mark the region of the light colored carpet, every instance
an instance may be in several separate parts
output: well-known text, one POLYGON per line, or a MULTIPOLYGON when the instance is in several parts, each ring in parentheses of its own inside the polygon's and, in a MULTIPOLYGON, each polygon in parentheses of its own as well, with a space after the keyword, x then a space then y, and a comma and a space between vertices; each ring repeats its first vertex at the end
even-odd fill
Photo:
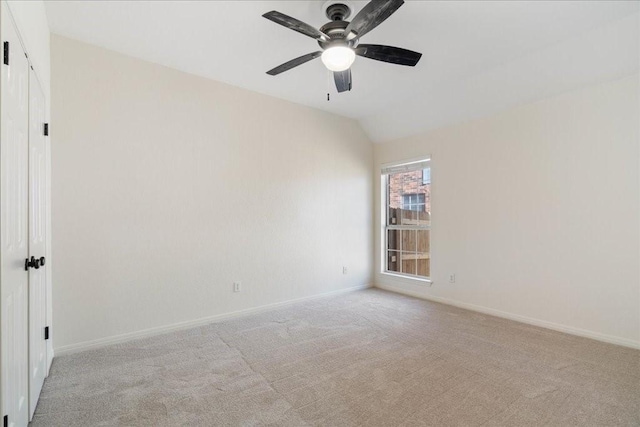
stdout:
POLYGON ((430 302, 376 290, 367 290, 333 297, 318 299, 252 316, 56 358, 46 383, 32 425, 37 426, 92 426, 96 425, 197 426, 275 425, 290 426, 410 426, 417 425, 506 426, 587 426, 640 425, 640 351, 614 346, 430 302))

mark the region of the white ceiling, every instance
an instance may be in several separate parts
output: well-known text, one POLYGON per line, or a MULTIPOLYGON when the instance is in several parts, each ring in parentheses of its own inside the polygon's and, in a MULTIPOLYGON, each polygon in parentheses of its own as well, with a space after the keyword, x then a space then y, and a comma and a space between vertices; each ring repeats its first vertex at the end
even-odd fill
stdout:
MULTIPOLYGON (((327 22, 321 1, 46 1, 47 15, 52 32, 187 72, 357 119, 373 141, 384 141, 411 135, 441 126, 483 116, 516 105, 537 100, 582 86, 639 72, 639 53, 640 1, 408 1, 389 19, 363 38, 362 42, 392 45, 422 52, 424 57, 415 68, 392 65, 358 57, 353 67, 353 91, 337 95, 330 75, 318 59, 275 77, 266 75, 266 71, 290 59, 319 49, 314 40, 262 18, 264 11, 277 10, 318 27, 327 22), (330 103, 326 99, 327 91, 332 93, 330 103)), ((357 13, 367 2, 351 1, 357 13)))

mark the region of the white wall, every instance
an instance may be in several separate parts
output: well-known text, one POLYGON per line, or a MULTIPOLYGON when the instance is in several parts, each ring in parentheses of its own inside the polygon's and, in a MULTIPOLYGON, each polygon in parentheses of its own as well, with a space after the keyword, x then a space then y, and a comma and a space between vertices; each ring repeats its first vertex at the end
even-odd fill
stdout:
POLYGON ((53 247, 56 258, 54 274, 54 319, 56 326, 56 350, 69 351, 141 331, 371 283, 372 264, 373 146, 354 121, 194 76, 54 35, 52 39, 52 97, 55 144, 53 150, 53 247), (232 282, 242 281, 242 292, 232 293, 232 282), (348 275, 343 275, 342 266, 348 266, 348 275))
MULTIPOLYGON (((375 146, 375 171, 379 171, 381 164, 428 155, 432 156, 432 273, 434 282, 431 287, 381 274, 381 256, 375 252, 375 283, 380 287, 438 300, 604 340, 640 347, 640 220, 639 133, 640 119, 638 74, 620 80, 588 88, 511 110, 489 118, 445 128, 409 138, 375 146), (456 273, 456 284, 447 283, 449 273, 456 273)), ((380 179, 376 178, 376 208, 380 202, 380 179)), ((380 228, 376 226, 376 245, 380 249, 380 228)), ((376 224, 382 224, 377 208, 376 224)))

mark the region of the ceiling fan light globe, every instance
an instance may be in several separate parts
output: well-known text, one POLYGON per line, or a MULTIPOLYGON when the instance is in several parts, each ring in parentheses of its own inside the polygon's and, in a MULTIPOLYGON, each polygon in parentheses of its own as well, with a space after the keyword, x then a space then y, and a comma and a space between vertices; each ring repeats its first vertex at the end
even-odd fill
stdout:
POLYGON ((350 68, 354 61, 356 56, 354 50, 345 46, 336 46, 326 49, 322 54, 321 59, 326 68, 332 71, 337 72, 344 71, 350 68))

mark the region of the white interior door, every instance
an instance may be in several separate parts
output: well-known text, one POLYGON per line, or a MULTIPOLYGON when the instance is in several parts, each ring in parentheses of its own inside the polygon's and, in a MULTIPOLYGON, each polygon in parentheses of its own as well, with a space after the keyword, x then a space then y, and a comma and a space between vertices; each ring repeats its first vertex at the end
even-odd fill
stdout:
POLYGON ((29 256, 41 262, 35 262, 33 267, 29 269, 29 398, 30 418, 33 417, 46 374, 47 366, 47 347, 45 339, 46 315, 46 276, 48 271, 45 257, 46 251, 46 192, 47 184, 46 151, 44 130, 45 116, 45 100, 43 92, 34 71, 30 69, 29 74, 29 220, 29 256))
POLYGON ((28 254, 28 232, 27 228, 28 208, 28 64, 6 5, 2 2, 0 29, 3 43, 2 50, 8 45, 8 56, 1 65, 0 98, 1 131, 0 150, 0 343, 1 392, 2 414, 8 417, 8 426, 25 426, 28 422, 28 276, 25 270, 25 260, 28 254))

